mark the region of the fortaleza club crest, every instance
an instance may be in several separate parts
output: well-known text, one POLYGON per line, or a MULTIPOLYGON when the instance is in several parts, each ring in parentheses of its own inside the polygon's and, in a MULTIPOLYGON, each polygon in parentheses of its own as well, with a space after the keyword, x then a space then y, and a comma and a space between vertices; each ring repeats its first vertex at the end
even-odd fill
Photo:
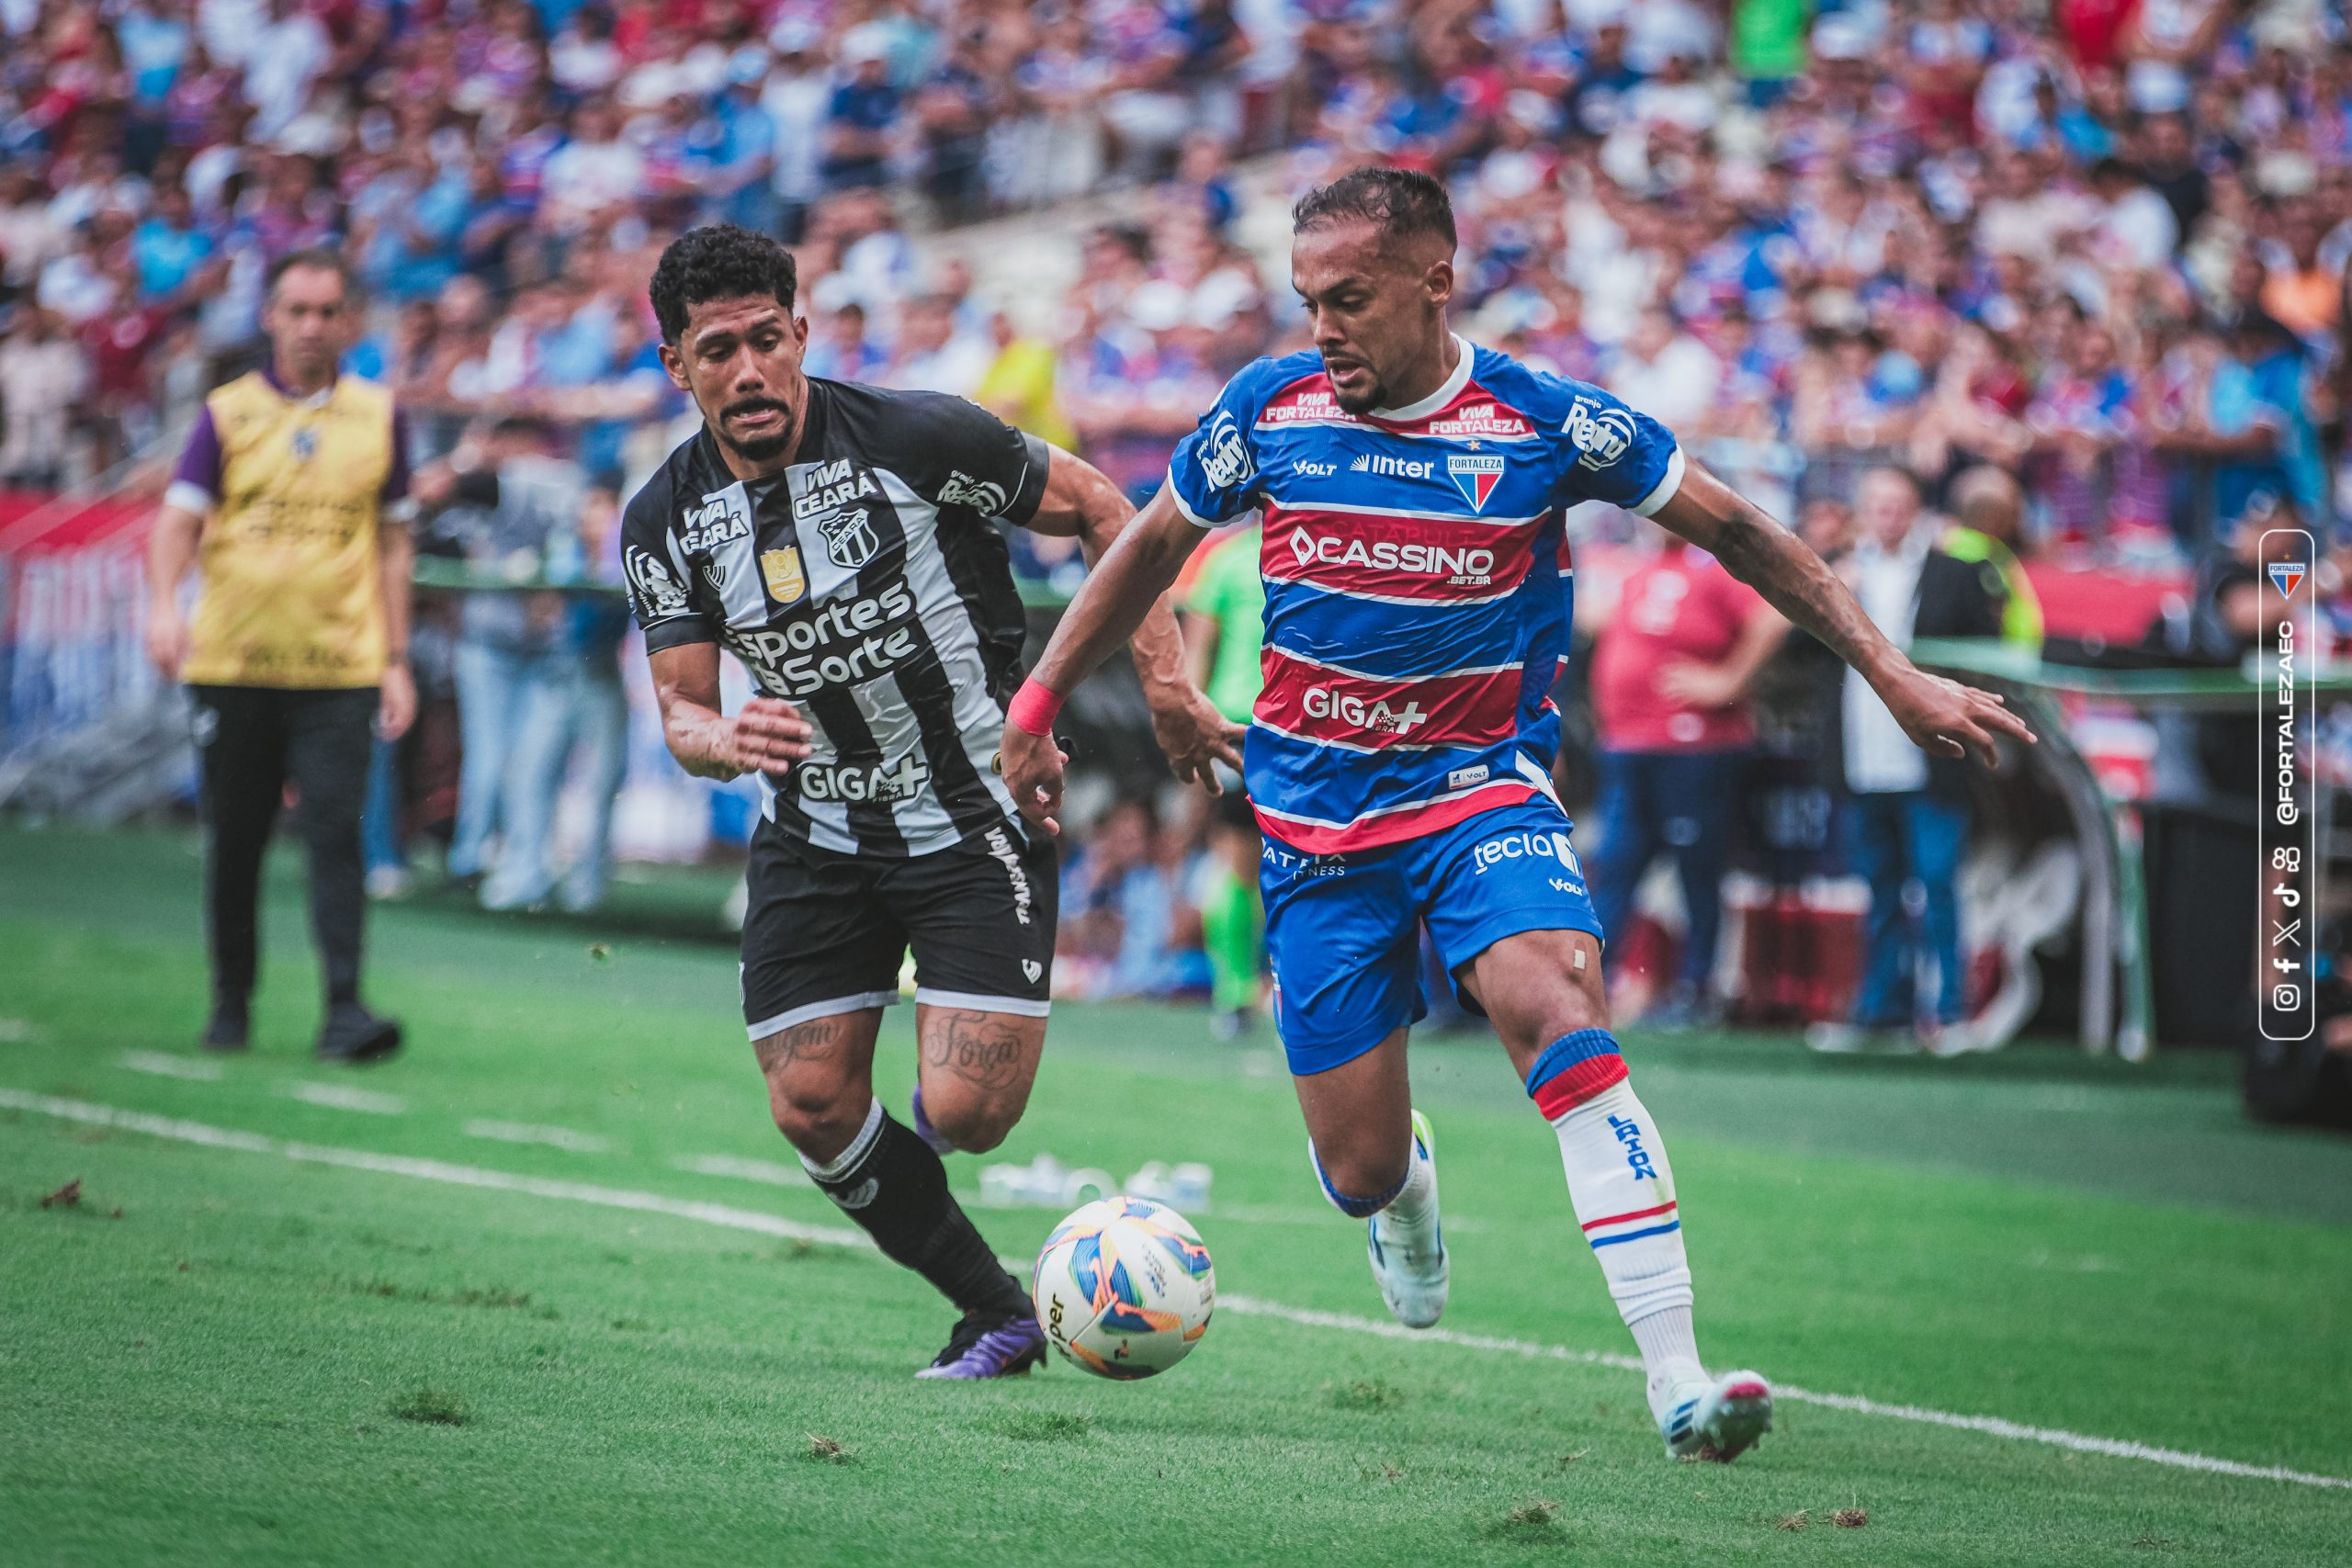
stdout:
POLYGON ((807 589, 807 581, 799 551, 796 545, 763 552, 760 560, 763 578, 770 595, 779 604, 789 605, 803 597, 807 589))
POLYGON ((1505 469, 1505 458, 1499 454, 1451 454, 1446 460, 1447 471, 1453 483, 1476 513, 1482 511, 1505 469))
POLYGON ((2282 598, 2291 596, 2306 574, 2306 566, 2299 562, 2272 562, 2267 565, 2267 572, 2271 581, 2282 598))

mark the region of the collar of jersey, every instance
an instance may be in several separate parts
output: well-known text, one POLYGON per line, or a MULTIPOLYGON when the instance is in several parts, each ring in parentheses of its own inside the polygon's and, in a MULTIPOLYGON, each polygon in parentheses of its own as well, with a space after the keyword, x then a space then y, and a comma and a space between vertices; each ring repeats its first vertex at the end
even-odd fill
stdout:
POLYGON ((1415 402, 1399 408, 1382 408, 1370 411, 1370 416, 1389 423, 1410 423, 1428 418, 1446 407, 1465 387, 1472 375, 1474 349, 1457 334, 1452 334, 1458 352, 1457 365, 1440 388, 1415 402))

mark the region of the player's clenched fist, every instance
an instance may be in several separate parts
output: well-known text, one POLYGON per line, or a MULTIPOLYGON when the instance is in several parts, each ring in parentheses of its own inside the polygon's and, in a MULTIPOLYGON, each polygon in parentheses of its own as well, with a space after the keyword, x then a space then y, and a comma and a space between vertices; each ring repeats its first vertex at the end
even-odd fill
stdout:
POLYGON ((1015 722, 1009 722, 1004 729, 997 763, 1013 802, 1024 818, 1043 827, 1049 834, 1058 834, 1057 818, 1064 788, 1064 768, 1069 759, 1050 735, 1034 735, 1015 722))
POLYGON ((792 704, 773 697, 753 697, 728 720, 726 761, 740 773, 782 773, 811 754, 811 727, 792 704))

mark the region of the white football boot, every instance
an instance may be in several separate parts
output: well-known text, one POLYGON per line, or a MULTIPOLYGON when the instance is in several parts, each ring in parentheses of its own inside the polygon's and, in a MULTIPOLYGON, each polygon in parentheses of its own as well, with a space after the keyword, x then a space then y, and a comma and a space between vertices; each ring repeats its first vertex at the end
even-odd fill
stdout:
POLYGON ((1417 1110, 1410 1114, 1414 1136, 1413 1159, 1429 1165, 1430 1198, 1425 1220, 1411 1227, 1397 1223, 1391 1209, 1372 1215, 1368 1221, 1368 1253, 1374 1279, 1392 1314, 1408 1328, 1427 1328, 1438 1323, 1446 1304, 1449 1287, 1449 1259, 1442 1243, 1433 1156, 1433 1134, 1427 1118, 1417 1110))
POLYGON ((1772 1398, 1768 1382, 1753 1371, 1729 1372, 1710 1382, 1696 1380, 1679 1383, 1670 1392, 1657 1418, 1668 1457, 1731 1461, 1771 1428, 1772 1398))

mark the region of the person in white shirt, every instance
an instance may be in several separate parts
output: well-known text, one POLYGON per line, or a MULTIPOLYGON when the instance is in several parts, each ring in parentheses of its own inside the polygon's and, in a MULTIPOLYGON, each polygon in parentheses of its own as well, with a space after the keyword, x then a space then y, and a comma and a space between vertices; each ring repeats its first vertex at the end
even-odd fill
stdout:
MULTIPOLYGON (((1818 1050, 1852 1050, 1872 1035, 1894 1035, 1939 1053, 1965 1048, 1963 971, 1956 882, 1968 843, 1968 779, 1913 743, 1869 686, 1849 675, 1842 694, 1843 769, 1849 802, 1854 862, 1871 890, 1864 974, 1849 1026, 1815 1029, 1807 1039, 1818 1050), (1922 919, 1916 932, 1905 908, 1905 887, 1915 881, 1924 893, 1922 919), (1919 967, 1925 957, 1934 961, 1932 991, 1919 967)), ((1937 548, 1944 521, 1924 508, 1917 481, 1905 470, 1881 467, 1862 476, 1857 496, 1858 541, 1842 572, 1869 617, 1898 648, 1908 648, 1918 637, 1997 637, 2007 592, 1996 567, 1957 559, 1937 548)))
POLYGON ((1670 311, 1654 306, 1643 311, 1610 368, 1608 385, 1624 402, 1671 428, 1688 431, 1702 425, 1714 403, 1724 369, 1714 354, 1679 326, 1670 311))

